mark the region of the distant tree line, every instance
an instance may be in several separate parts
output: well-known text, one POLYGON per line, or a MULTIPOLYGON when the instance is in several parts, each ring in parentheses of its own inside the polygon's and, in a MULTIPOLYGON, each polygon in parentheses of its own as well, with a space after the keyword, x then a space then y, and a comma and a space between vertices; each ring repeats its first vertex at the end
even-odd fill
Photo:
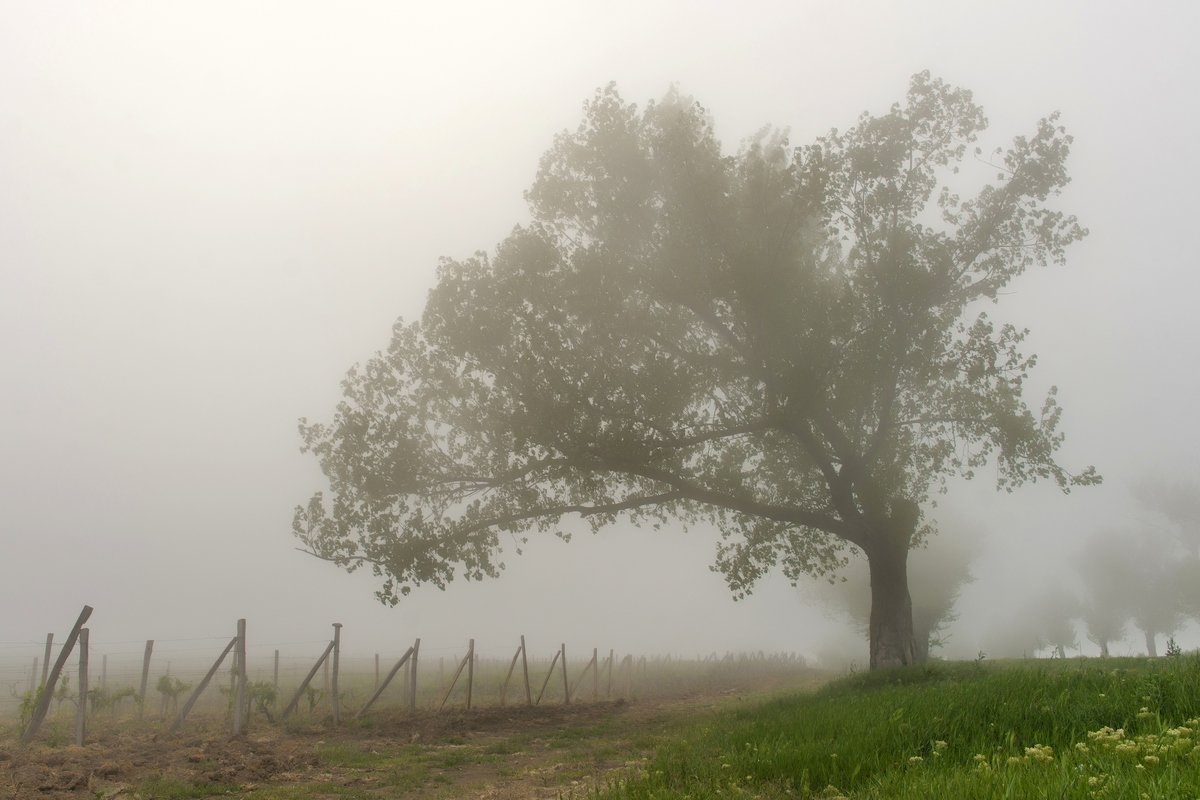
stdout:
MULTIPOLYGON (((1070 574, 1041 590, 1023 594, 1025 601, 1014 604, 1008 621, 980 637, 986 654, 996 657, 1032 656, 1045 650, 1060 658, 1080 648, 1080 631, 1107 658, 1113 645, 1125 640, 1132 628, 1143 638, 1148 656, 1159 656, 1159 643, 1177 633, 1190 620, 1200 621, 1200 481, 1145 478, 1135 484, 1131 493, 1141 513, 1137 524, 1098 530, 1089 536, 1072 563, 1079 585, 1070 585, 1070 574)), ((963 586, 972 580, 970 564, 979 551, 979 535, 963 525, 943 522, 941 535, 909 554, 914 632, 918 660, 928 659, 948 640, 947 627, 958 618, 955 606, 963 586)), ((814 585, 808 594, 865 633, 870 611, 869 575, 863 563, 852 561, 834 581, 814 585)))

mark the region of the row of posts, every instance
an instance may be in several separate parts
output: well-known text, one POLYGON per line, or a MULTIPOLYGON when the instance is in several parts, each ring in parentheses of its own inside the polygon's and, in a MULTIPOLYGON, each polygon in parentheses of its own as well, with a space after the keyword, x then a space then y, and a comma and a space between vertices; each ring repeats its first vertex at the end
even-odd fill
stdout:
MULTIPOLYGON (((35 693, 36 701, 29 720, 21 736, 22 744, 31 741, 45 718, 56 686, 73 648, 79 647, 78 700, 74 741, 81 746, 86 739, 86 712, 88 692, 89 629, 85 625, 94 609, 84 605, 53 666, 48 670, 54 634, 47 635, 40 693, 35 693)), ((236 634, 225 647, 179 711, 170 728, 171 733, 178 731, 230 652, 234 654, 231 691, 233 700, 232 731, 234 736, 242 735, 250 713, 246 663, 246 619, 238 619, 236 634)), ((342 623, 334 623, 332 639, 293 694, 282 714, 284 720, 294 711, 317 672, 325 666, 333 724, 340 725, 339 666, 342 623)), ((500 702, 503 706, 518 659, 521 663, 525 704, 539 705, 558 666, 561 670, 565 704, 570 703, 573 695, 568 679, 565 642, 555 653, 536 700, 532 696, 525 640, 523 634, 501 687, 500 702)), ((417 709, 417 666, 421 641, 418 637, 383 679, 379 681, 379 662, 376 654, 376 690, 354 717, 359 718, 368 711, 403 667, 407 667, 405 686, 410 712, 417 709)), ((474 639, 470 639, 466 653, 444 693, 438 708, 443 709, 462 674, 466 670, 466 709, 471 709, 474 678, 474 639)), ((139 717, 144 711, 154 640, 146 640, 139 694, 139 717)), ((592 657, 576 681, 575 695, 590 670, 592 674, 592 699, 597 700, 601 667, 598 661, 598 651, 593 649, 592 657)), ((611 649, 606 660, 609 697, 613 689, 614 655, 611 649)), ((628 682, 632 680, 632 655, 622 660, 628 682)), ((274 683, 278 685, 279 653, 275 650, 274 683)), ((34 677, 38 670, 35 658, 34 677)))

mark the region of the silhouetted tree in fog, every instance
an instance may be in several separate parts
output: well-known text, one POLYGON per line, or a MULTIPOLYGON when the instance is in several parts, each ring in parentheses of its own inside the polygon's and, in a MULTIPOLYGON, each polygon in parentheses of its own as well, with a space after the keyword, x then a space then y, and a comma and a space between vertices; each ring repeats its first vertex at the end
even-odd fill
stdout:
POLYGON ((1089 639, 1100 647, 1102 657, 1109 656, 1109 644, 1122 640, 1131 612, 1131 592, 1136 590, 1134 569, 1130 559, 1128 536, 1116 531, 1108 530, 1091 535, 1074 563, 1082 580, 1085 594, 1081 614, 1089 639))
POLYGON ((1132 540, 1129 554, 1133 571, 1130 612, 1134 624, 1143 632, 1148 656, 1157 657, 1156 637, 1171 635, 1181 627, 1186 617, 1183 599, 1185 588, 1181 583, 1180 554, 1170 536, 1161 530, 1146 528, 1132 540))
POLYGON ((871 576, 870 665, 906 665, 916 659, 906 564, 921 527, 921 503, 946 480, 994 462, 1000 488, 1048 478, 1063 489, 1099 481, 1091 467, 1075 475, 1058 464, 1060 410, 1053 391, 1030 409, 1023 393, 1034 359, 1021 351, 1025 331, 994 321, 982 308, 1030 266, 1063 262, 1066 248, 1086 233, 1074 219, 1047 204, 1068 181, 1065 164, 1071 140, 1052 115, 993 156, 997 181, 964 200, 946 184, 987 122, 969 93, 922 73, 913 77, 905 101, 797 148, 779 131, 765 130, 731 154, 723 153, 706 110, 676 92, 639 110, 609 86, 588 103, 579 129, 556 136, 527 195, 534 221, 513 231, 492 256, 443 261, 420 322, 397 322, 389 350, 350 372, 331 424, 301 424, 305 447, 318 457, 332 491, 296 508, 294 531, 310 553, 350 569, 366 565, 385 579, 378 597, 392 603, 416 585, 497 575, 504 544, 532 530, 563 533, 563 517, 580 516, 597 530, 622 515, 637 523, 711 523, 724 538, 715 561, 736 596, 747 594, 761 575, 778 566, 791 580, 840 566, 849 544, 865 552, 871 576))
POLYGON ((1107 654, 1107 644, 1121 638, 1127 620, 1131 620, 1143 635, 1148 655, 1157 656, 1156 637, 1172 635, 1181 626, 1189 612, 1190 599, 1195 593, 1191 584, 1194 571, 1194 560, 1184 554, 1170 532, 1154 526, 1143 526, 1139 531, 1107 530, 1090 537, 1075 565, 1087 591, 1082 614, 1091 639, 1099 644, 1103 654, 1107 654))

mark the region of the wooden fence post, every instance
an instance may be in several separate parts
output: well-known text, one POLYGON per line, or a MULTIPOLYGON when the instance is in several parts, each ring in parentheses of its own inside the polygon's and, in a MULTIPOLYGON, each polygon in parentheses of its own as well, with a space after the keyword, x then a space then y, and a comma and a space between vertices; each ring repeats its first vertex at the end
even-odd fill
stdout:
POLYGON ((518 659, 522 655, 523 642, 514 653, 505 677, 501 686, 500 697, 499 702, 502 707, 505 703, 506 696, 509 683, 518 659))
MULTIPOLYGON (((594 647, 593 653, 593 657, 585 666, 576 682, 574 693, 577 698, 584 679, 591 670, 593 677, 593 703, 596 699, 597 689, 597 679, 598 671, 597 658, 598 652, 594 647)), ((568 703, 570 694, 568 692, 568 703)))
POLYGON ((374 703, 383 692, 391 681, 399 671, 415 653, 415 647, 410 646, 399 660, 393 667, 380 685, 362 708, 355 714, 355 719, 360 718, 374 703))
POLYGON ((181 727, 191 709, 203 691, 211 681, 226 657, 237 644, 238 638, 234 637, 225 647, 212 666, 186 702, 168 732, 173 734, 181 727))
POLYGON ((139 694, 139 719, 143 718, 148 686, 148 679, 154 640, 146 640, 143 661, 139 694))
MULTIPOLYGON (((57 682, 67 659, 75 645, 81 630, 93 611, 92 607, 85 605, 75 623, 44 685, 46 687, 32 713, 28 724, 20 739, 21 743, 28 743, 36 733, 46 714, 53 695, 53 689, 57 682)), ((51 641, 48 637, 47 647, 51 641)))
POLYGON ((329 655, 335 644, 331 641, 296 690, 292 698, 284 710, 281 716, 281 720, 286 719, 295 708, 299 701, 304 691, 315 676, 317 672, 326 662, 329 655))
POLYGON ((468 672, 468 686, 467 707, 470 708, 471 692, 470 680, 471 680, 473 669, 473 650, 474 640, 470 639, 467 654, 460 662, 456 671, 442 699, 439 709, 443 708, 464 668, 471 664, 472 666, 472 672, 468 672))
POLYGON ((340 636, 342 623, 333 623, 334 630, 332 660, 332 672, 331 695, 333 724, 336 726, 340 724, 340 700, 338 692, 339 680, 340 636))
POLYGON ((538 705, 539 704, 550 681, 554 674, 555 668, 559 659, 562 655, 561 651, 557 651, 554 656, 551 663, 546 677, 540 690, 539 695, 534 705, 538 705))
POLYGON ((570 703, 570 694, 567 669, 567 662, 565 650, 565 643, 561 643, 561 651, 562 655, 561 662, 562 675, 564 687, 564 693, 565 697, 564 701, 565 705, 570 703))
POLYGON ((79 649, 78 699, 76 721, 75 740, 76 746, 83 746, 86 738, 86 720, 88 696, 89 629, 85 627, 80 630, 78 639, 79 649))
POLYGON ((51 656, 53 639, 54 635, 53 632, 48 632, 46 638, 44 656, 42 664, 41 686, 45 687, 51 662, 50 658, 51 656))
POLYGON ((237 621, 237 641, 235 659, 235 682, 233 720, 233 735, 238 736, 242 734, 247 715, 244 706, 246 698, 247 681, 246 658, 246 622, 244 618, 237 621))
POLYGON ((421 641, 420 637, 416 638, 412 647, 411 668, 409 690, 409 708, 410 712, 415 712, 417 708, 417 675, 419 651, 421 641))

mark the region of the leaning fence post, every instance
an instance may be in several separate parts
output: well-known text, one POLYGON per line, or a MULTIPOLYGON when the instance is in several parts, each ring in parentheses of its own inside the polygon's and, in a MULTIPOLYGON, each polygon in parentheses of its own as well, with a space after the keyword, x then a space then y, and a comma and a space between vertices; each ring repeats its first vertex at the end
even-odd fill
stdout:
MULTIPOLYGON (((439 710, 444 707, 463 670, 469 663, 473 663, 473 640, 471 638, 467 654, 459 664, 457 669, 445 693, 439 706, 439 710)), ((468 709, 470 700, 470 686, 468 683, 468 709)))
POLYGON ((499 702, 502 707, 505 703, 507 691, 511 677, 516 665, 517 660, 521 654, 521 646, 519 646, 515 652, 501 687, 499 702))
POLYGON ((554 674, 555 668, 561 655, 561 651, 556 651, 552 660, 546 677, 540 690, 539 695, 534 705, 540 704, 540 702, 548 685, 554 674))
POLYGON ((340 632, 342 627, 342 623, 333 623, 334 631, 332 657, 331 698, 332 708, 332 719, 335 726, 340 724, 340 702, 338 691, 340 644, 340 632))
POLYGON ((84 746, 86 734, 86 720, 88 693, 89 629, 85 627, 80 630, 78 639, 79 651, 78 699, 76 720, 75 741, 77 746, 84 746))
MULTIPOLYGON (((398 672, 408 661, 411 657, 415 655, 415 647, 410 646, 388 674, 372 695, 356 714, 355 719, 361 718, 380 696, 398 672)), ((419 638, 416 643, 419 645, 419 638)))
POLYGON ((139 719, 143 717, 148 685, 149 670, 153 648, 154 640, 146 640, 143 661, 139 694, 139 719))
POLYGON ((246 619, 238 619, 237 626, 237 640, 235 660, 235 682, 233 721, 233 735, 237 736, 242 733, 245 720, 244 702, 246 697, 246 685, 247 681, 246 668, 246 619))
POLYGON ((333 642, 331 641, 296 690, 291 700, 282 712, 281 719, 286 719, 295 708, 304 692, 307 687, 323 664, 325 664, 328 657, 333 647, 333 642))
MULTIPOLYGON (((28 743, 36 733, 46 714, 53 695, 53 688, 57 683, 63 668, 79 636, 81 630, 93 611, 92 607, 85 605, 82 610, 66 640, 57 660, 46 681, 44 690, 32 713, 28 724, 20 739, 21 743, 28 743)), ((48 637, 47 647, 51 641, 48 637)))
POLYGON ((44 656, 42 664, 41 686, 45 686, 47 681, 48 671, 50 667, 50 659, 54 634, 50 631, 46 637, 44 656))
POLYGON ((210 669, 190 696, 169 730, 169 733, 175 733, 181 727, 192 707, 214 676, 226 657, 238 642, 239 638, 235 637, 229 641, 210 669))

